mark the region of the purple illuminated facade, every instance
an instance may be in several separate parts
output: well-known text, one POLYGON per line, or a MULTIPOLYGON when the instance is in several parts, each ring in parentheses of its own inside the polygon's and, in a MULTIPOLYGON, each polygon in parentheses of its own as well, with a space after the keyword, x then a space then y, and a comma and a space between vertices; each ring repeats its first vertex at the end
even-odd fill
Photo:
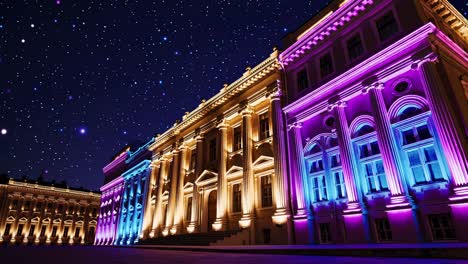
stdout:
POLYGON ((466 94, 467 64, 466 20, 446 1, 356 0, 352 1, 334 1, 318 15, 285 38, 286 49, 280 56, 288 98, 284 111, 286 116, 294 227, 297 244, 314 243, 422 242, 452 240, 468 241, 468 230, 465 223, 468 219, 468 163, 467 120, 468 107, 466 94))

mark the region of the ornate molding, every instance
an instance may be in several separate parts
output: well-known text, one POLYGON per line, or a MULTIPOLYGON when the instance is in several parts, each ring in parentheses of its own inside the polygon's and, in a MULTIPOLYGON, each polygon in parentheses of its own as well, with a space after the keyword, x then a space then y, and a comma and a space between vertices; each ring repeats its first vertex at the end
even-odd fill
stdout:
POLYGON ((331 103, 330 101, 328 104, 327 109, 330 113, 334 108, 338 107, 342 108, 347 107, 347 103, 345 101, 339 100, 339 101, 331 103))

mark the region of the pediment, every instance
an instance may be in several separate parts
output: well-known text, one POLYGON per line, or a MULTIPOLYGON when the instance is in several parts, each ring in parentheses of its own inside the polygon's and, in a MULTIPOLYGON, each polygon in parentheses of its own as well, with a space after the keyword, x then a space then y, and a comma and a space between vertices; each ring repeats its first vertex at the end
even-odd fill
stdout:
POLYGON ((34 223, 39 222, 40 218, 36 216, 36 218, 35 216, 32 220, 31 218, 31 222, 32 222, 34 223))
POLYGON ((182 188, 187 189, 193 188, 194 184, 190 182, 187 182, 184 186, 184 187, 182 188))
POLYGON ((53 222, 54 223, 60 223, 63 221, 61 219, 57 218, 58 219, 54 219, 53 222))
POLYGON ((212 171, 208 170, 204 170, 202 173, 195 182, 197 185, 201 185, 210 183, 217 180, 217 178, 218 174, 212 171))
POLYGON ((27 222, 27 218, 25 217, 23 217, 19 219, 19 222, 27 222))
POLYGON ((243 168, 239 166, 234 165, 226 172, 226 176, 227 176, 240 173, 243 171, 243 168))
POLYGON ((271 163, 273 163, 274 159, 275 158, 267 156, 261 155, 263 156, 258 157, 258 159, 253 162, 253 167, 256 167, 265 165, 271 163))
POLYGON ((15 221, 15 218, 13 216, 9 216, 7 219, 8 222, 15 221))
POLYGON ((167 196, 168 198, 169 194, 169 191, 167 190, 163 192, 162 197, 167 196))
POLYGON ((76 222, 76 224, 81 225, 85 222, 82 220, 80 220, 76 222))
POLYGON ((63 222, 66 224, 70 224, 70 225, 74 222, 71 220, 67 220, 63 222))
POLYGON ((97 221, 96 220, 93 220, 89 221, 89 224, 92 225, 96 225, 97 223, 97 221))
POLYGON ((50 223, 50 218, 46 218, 42 220, 42 224, 43 223, 47 224, 50 223))

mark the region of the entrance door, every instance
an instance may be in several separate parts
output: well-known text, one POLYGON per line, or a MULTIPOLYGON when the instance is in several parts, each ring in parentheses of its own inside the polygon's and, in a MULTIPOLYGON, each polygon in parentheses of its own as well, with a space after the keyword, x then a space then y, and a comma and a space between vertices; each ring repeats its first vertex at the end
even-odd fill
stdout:
POLYGON ((213 231, 212 228, 212 223, 216 220, 216 216, 217 198, 217 192, 218 191, 214 190, 210 192, 208 199, 208 226, 207 230, 209 231, 213 231))

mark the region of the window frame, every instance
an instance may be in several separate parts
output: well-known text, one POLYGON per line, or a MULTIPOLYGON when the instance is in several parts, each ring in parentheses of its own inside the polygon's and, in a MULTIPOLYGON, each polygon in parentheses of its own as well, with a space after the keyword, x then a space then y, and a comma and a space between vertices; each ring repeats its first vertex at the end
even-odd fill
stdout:
POLYGON ((384 45, 387 43, 391 42, 400 35, 403 30, 399 17, 395 14, 397 14, 396 10, 394 6, 385 9, 380 12, 378 16, 375 16, 372 20, 372 28, 374 33, 375 39, 379 45, 380 46, 384 45), (377 27, 377 21, 385 15, 389 13, 390 12, 392 13, 398 27, 398 29, 396 33, 384 40, 381 40, 379 31, 377 27))
POLYGON ((333 75, 336 71, 335 59, 334 58, 333 52, 331 48, 329 48, 321 53, 317 56, 317 60, 318 74, 319 80, 324 80, 328 78, 333 75), (331 65, 332 69, 328 74, 324 75, 322 73, 321 63, 321 59, 325 57, 325 56, 329 55, 331 59, 331 65))
POLYGON ((363 58, 367 51, 367 48, 365 44, 363 34, 361 30, 359 30, 352 32, 355 34, 350 34, 350 37, 346 38, 343 42, 343 46, 345 51, 346 57, 348 64, 349 64, 353 63, 357 61, 361 58, 363 58), (351 58, 348 48, 348 43, 354 36, 359 36, 360 40, 361 40, 362 52, 361 54, 354 58, 351 58))

